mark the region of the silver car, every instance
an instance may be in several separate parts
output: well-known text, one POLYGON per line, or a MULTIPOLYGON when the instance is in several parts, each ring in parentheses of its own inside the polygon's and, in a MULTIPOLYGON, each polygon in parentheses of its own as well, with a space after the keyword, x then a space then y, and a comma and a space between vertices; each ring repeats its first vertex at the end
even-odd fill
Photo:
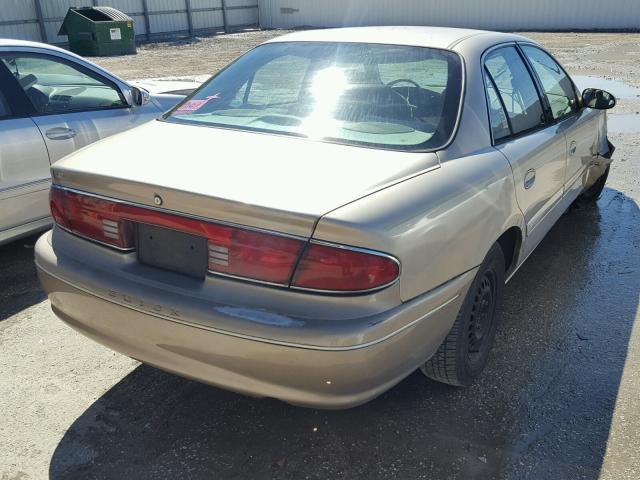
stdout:
POLYGON ((523 36, 479 31, 420 27, 372 27, 298 32, 265 43, 236 60, 162 118, 78 152, 54 166, 51 203, 56 228, 42 236, 36 246, 36 265, 56 315, 81 333, 124 354, 174 373, 249 395, 277 398, 298 405, 329 408, 352 407, 376 397, 419 367, 429 377, 452 385, 467 386, 483 371, 495 334, 504 286, 572 202, 594 203, 604 186, 613 149, 607 139, 605 111, 616 103, 606 91, 589 89, 580 94, 561 66, 541 47, 523 36))
POLYGON ((172 107, 195 89, 197 84, 182 82, 129 84, 94 64, 65 50, 44 44, 14 40, 0 39, 0 244, 44 228, 51 224, 47 199, 50 182, 50 165, 66 155, 97 140, 133 127, 153 119, 172 107), (149 95, 148 87, 157 92, 149 95))

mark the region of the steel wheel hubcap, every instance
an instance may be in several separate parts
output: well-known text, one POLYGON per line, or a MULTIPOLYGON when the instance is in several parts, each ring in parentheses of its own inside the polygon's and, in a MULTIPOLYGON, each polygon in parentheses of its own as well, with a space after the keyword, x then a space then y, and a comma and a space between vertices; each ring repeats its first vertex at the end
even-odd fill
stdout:
POLYGON ((470 320, 468 326, 468 345, 467 354, 470 364, 472 365, 479 361, 484 355, 488 348, 488 343, 487 339, 490 335, 493 324, 495 297, 495 279, 491 272, 487 272, 482 279, 476 291, 471 311, 470 320))

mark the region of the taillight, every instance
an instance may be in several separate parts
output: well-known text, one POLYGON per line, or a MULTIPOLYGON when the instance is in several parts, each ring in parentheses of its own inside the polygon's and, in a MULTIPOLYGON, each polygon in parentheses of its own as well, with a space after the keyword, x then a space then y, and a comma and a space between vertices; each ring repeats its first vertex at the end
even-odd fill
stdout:
POLYGON ((213 272, 231 275, 278 284, 288 284, 294 267, 304 244, 301 240, 275 235, 212 224, 208 224, 206 231, 209 245, 209 270, 213 272))
POLYGON ((385 255, 321 244, 310 243, 297 267, 291 286, 295 287, 315 290, 345 292, 365 291, 378 288, 389 284, 396 280, 399 274, 399 263, 394 259, 385 255))
POLYGON ((391 284, 399 275, 399 264, 395 259, 380 253, 312 242, 292 237, 223 224, 161 211, 151 208, 127 204, 67 190, 53 186, 50 195, 51 213, 56 223, 66 229, 93 240, 122 249, 133 250, 136 245, 135 224, 140 223, 163 227, 200 236, 208 239, 208 270, 213 273, 280 285, 287 286, 293 277, 290 287, 327 292, 360 292, 376 289, 391 284))
POLYGON ((212 272, 287 286, 305 242, 303 240, 215 223, 94 197, 53 187, 50 194, 51 213, 56 223, 65 228, 86 237, 114 247, 131 249, 135 247, 135 223, 141 223, 174 229, 207 238, 209 247, 208 260, 208 269, 212 272))
POLYGON ((50 207, 54 221, 63 227, 85 237, 122 249, 130 249, 134 247, 133 225, 121 217, 117 211, 117 203, 56 188, 52 188, 50 192, 50 207))

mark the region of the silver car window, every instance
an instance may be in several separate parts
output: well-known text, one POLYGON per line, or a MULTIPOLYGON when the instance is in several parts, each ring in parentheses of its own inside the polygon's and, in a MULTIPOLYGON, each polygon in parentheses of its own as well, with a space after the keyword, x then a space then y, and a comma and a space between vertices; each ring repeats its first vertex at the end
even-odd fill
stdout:
POLYGON ((505 47, 490 52, 485 61, 485 67, 497 89, 507 112, 513 133, 517 134, 531 130, 545 124, 543 109, 534 81, 520 55, 514 47, 505 47))
POLYGON ((545 52, 539 48, 528 46, 523 46, 522 49, 529 60, 539 79, 549 103, 554 120, 560 119, 577 111, 579 108, 578 100, 572 82, 557 62, 545 52))
POLYGON ((14 53, 2 55, 2 60, 14 76, 26 94, 36 112, 41 114, 74 112, 127 106, 117 88, 97 76, 58 58, 48 55, 14 53))
POLYGON ((454 130, 462 94, 462 68, 459 56, 453 52, 429 48, 392 45, 320 42, 284 42, 263 45, 249 52, 213 78, 168 114, 165 119, 182 123, 301 136, 321 140, 385 148, 413 150, 436 149, 447 143, 454 130))

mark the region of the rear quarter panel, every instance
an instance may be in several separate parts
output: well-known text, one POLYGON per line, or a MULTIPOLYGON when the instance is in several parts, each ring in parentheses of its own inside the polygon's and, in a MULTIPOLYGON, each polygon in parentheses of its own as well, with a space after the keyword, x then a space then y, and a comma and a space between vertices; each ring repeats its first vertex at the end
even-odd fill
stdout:
POLYGON ((330 212, 321 218, 313 234, 314 238, 387 252, 397 257, 401 263, 400 292, 402 300, 406 301, 435 288, 481 264, 490 247, 504 231, 513 226, 523 229, 523 219, 515 201, 513 178, 509 164, 503 156, 493 148, 489 147, 468 155, 443 162, 441 168, 424 173, 330 212))

